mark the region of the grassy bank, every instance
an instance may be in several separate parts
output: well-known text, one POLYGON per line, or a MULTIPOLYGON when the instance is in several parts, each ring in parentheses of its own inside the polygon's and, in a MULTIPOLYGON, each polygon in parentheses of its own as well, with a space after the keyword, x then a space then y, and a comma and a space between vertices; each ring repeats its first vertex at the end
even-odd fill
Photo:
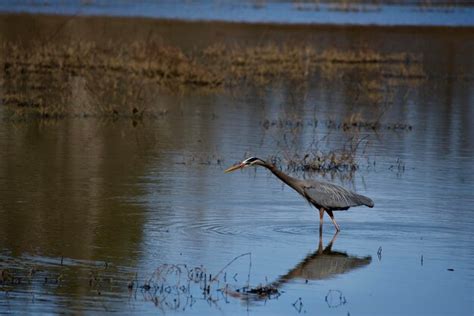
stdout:
POLYGON ((339 80, 348 70, 359 71, 363 76, 371 77, 371 82, 401 80, 424 80, 425 74, 421 65, 421 57, 408 53, 394 53, 384 54, 370 49, 358 50, 340 50, 329 48, 318 50, 302 43, 298 46, 282 45, 271 43, 255 46, 229 45, 218 43, 208 47, 187 52, 175 46, 164 45, 153 41, 146 42, 140 41, 125 45, 116 42, 98 43, 71 40, 66 42, 38 42, 23 46, 19 43, 3 42, 0 62, 3 70, 1 102, 8 107, 11 114, 17 116, 31 115, 39 117, 122 115, 157 115, 151 100, 161 91, 165 90, 169 93, 197 92, 204 93, 233 89, 242 85, 265 86, 275 82, 291 82, 307 83, 316 76, 325 80, 339 80))

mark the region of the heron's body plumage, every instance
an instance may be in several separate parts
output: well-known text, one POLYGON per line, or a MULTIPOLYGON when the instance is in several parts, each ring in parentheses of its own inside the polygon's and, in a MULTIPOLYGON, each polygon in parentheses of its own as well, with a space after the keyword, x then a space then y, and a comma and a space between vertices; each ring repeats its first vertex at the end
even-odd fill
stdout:
POLYGON ((367 197, 356 193, 337 185, 321 181, 309 180, 305 180, 303 184, 304 197, 312 204, 318 208, 322 207, 329 210, 346 210, 351 207, 364 205, 372 208, 374 205, 373 201, 367 197))

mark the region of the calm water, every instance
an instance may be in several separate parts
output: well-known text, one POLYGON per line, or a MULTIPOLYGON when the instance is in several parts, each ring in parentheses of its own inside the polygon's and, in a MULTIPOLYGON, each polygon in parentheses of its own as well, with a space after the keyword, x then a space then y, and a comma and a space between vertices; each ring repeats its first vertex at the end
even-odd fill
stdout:
MULTIPOLYGON (((381 110, 365 102, 373 96, 364 93, 356 101, 350 91, 367 83, 363 80, 327 80, 317 74, 305 88, 277 82, 269 87, 205 94, 186 93, 180 96, 162 93, 156 103, 166 114, 134 123, 127 119, 78 118, 21 122, 3 121, 0 125, 0 268, 3 272, 0 287, 0 312, 28 312, 43 313, 116 311, 126 313, 248 314, 403 315, 472 315, 474 311, 474 196, 474 128, 474 102, 471 57, 472 42, 466 47, 454 43, 431 55, 429 47, 421 47, 427 79, 415 82, 402 80, 392 87, 393 104, 382 112, 382 128, 344 131, 330 126, 355 112, 367 118, 381 110), (356 208, 335 215, 343 230, 336 236, 327 218, 320 238, 317 212, 292 190, 284 186, 265 170, 250 169, 230 174, 222 173, 226 167, 250 155, 284 157, 290 153, 337 149, 354 136, 363 140, 364 149, 357 152, 359 169, 351 175, 342 172, 323 177, 369 196, 375 201, 375 208, 356 208), (216 288, 227 285, 234 290, 248 284, 253 287, 268 283, 278 286, 281 296, 269 300, 249 299, 232 290, 225 295, 216 288), (204 295, 201 282, 187 284, 183 275, 197 267, 214 276, 239 255, 219 276, 220 284, 204 295), (169 272, 164 283, 155 283, 164 264, 180 265, 181 273, 169 272), (393 130, 393 124, 408 124, 412 128, 393 130), (166 284, 164 289, 155 288, 155 284, 166 284), (279 126, 279 120, 290 122, 279 126)), ((301 177, 324 178, 319 174, 297 173, 301 177)), ((444 43, 434 41, 432 48, 444 43)), ((433 41, 429 34, 423 40, 433 41)))
POLYGON ((474 7, 467 0, 460 6, 449 5, 448 1, 398 1, 398 3, 383 4, 376 1, 345 1, 339 5, 334 1, 289 1, 273 0, 267 1, 251 0, 239 1, 173 0, 158 1, 142 0, 138 1, 128 0, 115 1, 111 0, 88 0, 84 1, 70 0, 5 0, 0 3, 0 12, 19 12, 78 15, 96 15, 129 16, 174 19, 224 21, 241 22, 309 24, 322 24, 385 25, 473 26, 474 7))

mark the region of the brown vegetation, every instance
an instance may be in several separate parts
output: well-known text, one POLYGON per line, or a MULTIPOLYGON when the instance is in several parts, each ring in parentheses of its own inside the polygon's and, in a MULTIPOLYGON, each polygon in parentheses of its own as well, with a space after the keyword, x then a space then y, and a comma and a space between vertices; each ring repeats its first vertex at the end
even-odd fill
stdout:
POLYGON ((316 75, 329 80, 336 79, 349 68, 362 68, 372 76, 384 78, 420 79, 424 77, 420 62, 420 57, 405 53, 382 54, 372 50, 345 51, 330 49, 320 51, 308 46, 291 46, 271 44, 256 46, 228 46, 216 44, 204 49, 185 53, 181 49, 152 42, 136 42, 132 45, 122 45, 115 43, 76 42, 72 40, 66 43, 51 42, 34 44, 27 47, 6 41, 1 48, 0 61, 3 73, 1 101, 15 117, 31 116, 45 118, 71 116, 110 116, 141 117, 145 115, 157 115, 161 113, 153 101, 161 89, 174 93, 190 90, 204 92, 232 88, 243 84, 265 85, 276 80, 306 82, 316 75))
POLYGON ((328 150, 320 150, 316 144, 309 148, 302 154, 290 149, 284 151, 282 157, 276 156, 270 157, 270 160, 280 168, 292 172, 316 172, 324 175, 327 173, 333 174, 337 173, 344 178, 350 179, 355 171, 359 170, 359 161, 365 149, 363 147, 368 145, 364 138, 361 139, 352 137, 349 142, 340 148, 328 150))

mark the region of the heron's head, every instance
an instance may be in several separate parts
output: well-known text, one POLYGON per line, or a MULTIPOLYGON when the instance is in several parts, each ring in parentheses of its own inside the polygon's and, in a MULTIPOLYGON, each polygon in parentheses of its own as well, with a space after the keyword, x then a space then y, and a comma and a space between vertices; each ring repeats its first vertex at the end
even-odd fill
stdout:
POLYGON ((240 169, 250 166, 265 166, 265 161, 262 160, 262 159, 255 157, 250 157, 235 165, 225 170, 224 172, 227 173, 240 169))

